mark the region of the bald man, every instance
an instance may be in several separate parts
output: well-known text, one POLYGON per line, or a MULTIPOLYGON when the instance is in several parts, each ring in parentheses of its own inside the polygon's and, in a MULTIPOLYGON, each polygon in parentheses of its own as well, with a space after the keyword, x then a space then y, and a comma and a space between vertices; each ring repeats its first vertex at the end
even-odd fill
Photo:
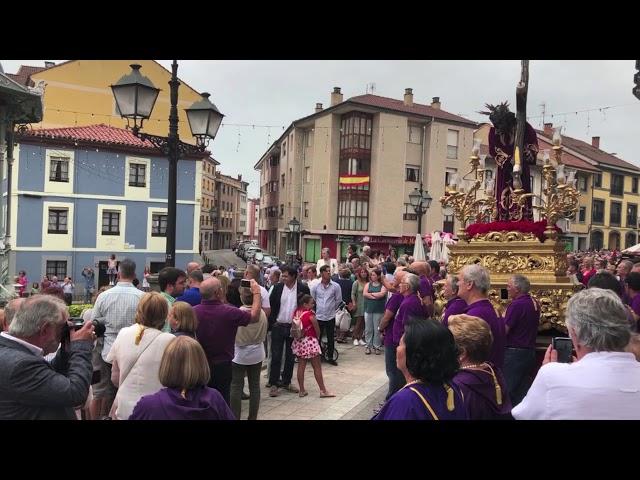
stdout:
POLYGON ((209 386, 218 390, 230 406, 230 389, 232 374, 232 360, 234 356, 235 339, 238 327, 258 322, 260 318, 261 304, 261 296, 260 287, 254 280, 250 280, 253 299, 250 313, 224 302, 224 294, 221 283, 217 278, 213 277, 203 281, 200 285, 201 303, 193 308, 198 320, 198 326, 196 332, 197 338, 204 350, 210 367, 211 375, 209 386))
POLYGON ((427 317, 430 317, 433 313, 433 304, 435 297, 434 289, 430 278, 431 272, 431 266, 425 261, 414 261, 410 266, 409 271, 418 275, 420 279, 419 290, 419 295, 427 311, 427 317))
POLYGON ((186 270, 187 276, 192 272, 200 269, 200 264, 196 262, 189 262, 187 265, 187 272, 186 270))

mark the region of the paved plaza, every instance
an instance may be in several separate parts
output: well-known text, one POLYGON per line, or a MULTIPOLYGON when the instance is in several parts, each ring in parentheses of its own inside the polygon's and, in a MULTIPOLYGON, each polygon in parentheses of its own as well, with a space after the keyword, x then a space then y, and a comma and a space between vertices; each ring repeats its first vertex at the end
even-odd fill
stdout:
MULTIPOLYGON (((364 355, 364 347, 355 347, 352 343, 336 345, 340 354, 337 367, 324 363, 322 367, 325 384, 328 390, 337 396, 333 398, 320 398, 320 393, 314 377, 311 365, 308 362, 305 377, 305 389, 309 392, 308 396, 301 398, 295 393, 281 391, 279 397, 269 397, 269 388, 265 387, 267 381, 265 367, 261 376, 261 399, 258 420, 369 420, 373 415, 373 409, 378 407, 379 403, 384 401, 388 383, 385 372, 384 355, 364 355)), ((246 419, 249 404, 248 400, 242 402, 242 420, 246 419)), ((297 386, 296 375, 297 363, 294 367, 294 377, 292 384, 297 386)))

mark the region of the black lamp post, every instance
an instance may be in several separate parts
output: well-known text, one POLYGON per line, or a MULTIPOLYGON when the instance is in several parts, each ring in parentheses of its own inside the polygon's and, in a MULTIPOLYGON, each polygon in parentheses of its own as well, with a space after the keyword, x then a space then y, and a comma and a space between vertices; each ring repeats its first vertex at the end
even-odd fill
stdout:
POLYGON ((141 65, 131 64, 132 71, 118 80, 115 84, 111 86, 120 115, 127 120, 127 125, 137 137, 151 142, 169 161, 168 202, 168 210, 166 232, 166 266, 175 266, 177 195, 177 164, 181 155, 203 153, 207 147, 209 139, 215 138, 224 116, 208 99, 209 93, 202 93, 202 99, 196 102, 186 111, 192 135, 196 137, 196 147, 180 141, 178 131, 178 88, 180 84, 177 75, 178 64, 175 59, 172 64, 172 76, 169 82, 171 103, 169 119, 169 135, 165 137, 147 134, 140 132, 144 121, 150 117, 160 90, 154 86, 150 79, 141 75, 140 71, 141 65), (132 119, 133 125, 129 123, 132 119))
POLYGON ((300 221, 297 220, 295 216, 294 215, 293 219, 288 222, 289 231, 290 231, 292 239, 292 249, 296 251, 296 255, 298 253, 297 251, 296 244, 296 240, 295 240, 300 231, 301 225, 300 221))
POLYGON ((409 195, 410 202, 418 218, 418 233, 422 236, 422 217, 426 212, 429 209, 432 199, 428 192, 423 190, 423 185, 424 184, 420 183, 420 188, 415 188, 409 195))

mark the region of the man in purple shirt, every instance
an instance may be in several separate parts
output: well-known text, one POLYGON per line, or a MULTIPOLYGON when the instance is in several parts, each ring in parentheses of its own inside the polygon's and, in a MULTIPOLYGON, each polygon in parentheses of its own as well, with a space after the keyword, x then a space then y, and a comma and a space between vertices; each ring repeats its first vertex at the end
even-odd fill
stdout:
MULTIPOLYGON (((393 326, 395 322, 397 313, 401 304, 405 297, 400 292, 396 292, 390 297, 385 306, 385 311, 379 326, 379 332, 383 338, 383 342, 385 349, 385 368, 389 381, 389 385, 388 392, 385 398, 385 402, 406 383, 404 376, 401 371, 397 368, 396 359, 396 350, 397 346, 393 344, 393 326)), ((394 289, 398 288, 406 273, 401 269, 397 269, 394 274, 394 279, 392 283, 394 289)))
POLYGON ((535 349, 540 317, 540 307, 537 301, 529 294, 530 288, 530 283, 526 276, 516 274, 511 277, 506 285, 509 296, 512 300, 507 308, 504 319, 506 338, 506 347, 503 371, 510 397, 514 406, 521 402, 526 394, 530 383, 528 376, 535 362, 535 349))
POLYGON ((452 274, 448 274, 443 289, 443 294, 447 302, 443 314, 442 322, 444 326, 448 326, 448 319, 451 315, 455 315, 463 313, 467 306, 466 302, 458 296, 458 278, 452 274))
POLYGON ((202 299, 201 303, 193 308, 198 320, 198 326, 196 332, 196 337, 204 349, 211 371, 211 378, 209 386, 218 390, 229 405, 230 403, 230 390, 232 370, 232 360, 234 356, 235 340, 238 327, 258 322, 260 318, 261 302, 261 294, 260 287, 254 280, 250 280, 253 299, 250 313, 229 304, 223 303, 224 295, 220 282, 217 278, 213 277, 201 282, 200 289, 202 299))
POLYGON ((418 276, 407 272, 399 283, 400 292, 404 297, 396 315, 392 330, 393 343, 396 347, 400 344, 400 339, 404 333, 404 324, 409 318, 414 317, 426 318, 426 310, 418 294, 420 280, 418 276))
POLYGON ((433 313, 433 303, 435 299, 434 289, 430 278, 431 274, 431 269, 429 263, 422 261, 417 261, 412 263, 410 269, 408 269, 408 273, 416 274, 419 278, 419 287, 418 292, 422 302, 425 307, 425 316, 430 317, 433 313))
POLYGON ((468 305, 463 313, 481 318, 487 322, 491 329, 493 337, 493 344, 489 360, 496 367, 502 369, 504 364, 505 342, 505 337, 504 322, 497 315, 491 303, 487 297, 490 286, 490 277, 488 272, 485 268, 478 264, 466 265, 458 274, 458 294, 468 305))
POLYGON ((623 260, 618 264, 617 268, 617 272, 620 284, 622 288, 622 300, 626 305, 630 305, 631 299, 628 294, 626 290, 626 283, 625 281, 626 277, 631 271, 633 267, 633 263, 629 260, 623 260))

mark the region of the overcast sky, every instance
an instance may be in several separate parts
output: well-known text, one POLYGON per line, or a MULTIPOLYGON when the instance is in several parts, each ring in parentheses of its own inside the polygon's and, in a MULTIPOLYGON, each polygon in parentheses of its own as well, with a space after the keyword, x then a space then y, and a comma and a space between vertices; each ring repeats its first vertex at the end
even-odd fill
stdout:
MULTIPOLYGON (((396 61, 390 60, 368 61, 226 61, 182 60, 179 64, 178 76, 196 90, 210 92, 212 100, 225 115, 224 124, 210 147, 224 174, 235 175, 240 172, 249 183, 249 196, 257 196, 259 192, 258 174, 252 167, 268 147, 292 121, 313 113, 316 102, 329 106, 330 93, 335 86, 341 87, 345 99, 366 93, 367 84, 375 83, 375 95, 402 99, 405 87, 413 88, 414 102, 428 104, 434 96, 440 97, 443 110, 477 121, 484 121, 488 118, 476 113, 486 102, 495 103, 508 100, 515 110, 515 88, 520 76, 520 61, 396 61), (249 124, 257 127, 238 127, 230 124, 249 124), (273 125, 278 127, 264 128, 256 125, 273 125)), ((563 133, 590 143, 591 136, 601 136, 600 148, 636 165, 640 165, 640 102, 632 94, 635 61, 531 61, 527 111, 530 123, 536 128, 542 128, 542 102, 546 104, 545 121, 564 126, 563 133), (610 106, 617 107, 601 111, 597 109, 610 106), (592 112, 572 113, 596 108, 592 112)), ((15 73, 20 65, 44 65, 43 60, 6 60, 1 62, 5 72, 15 73)), ((160 60, 161 64, 170 69, 171 61, 160 60)))

